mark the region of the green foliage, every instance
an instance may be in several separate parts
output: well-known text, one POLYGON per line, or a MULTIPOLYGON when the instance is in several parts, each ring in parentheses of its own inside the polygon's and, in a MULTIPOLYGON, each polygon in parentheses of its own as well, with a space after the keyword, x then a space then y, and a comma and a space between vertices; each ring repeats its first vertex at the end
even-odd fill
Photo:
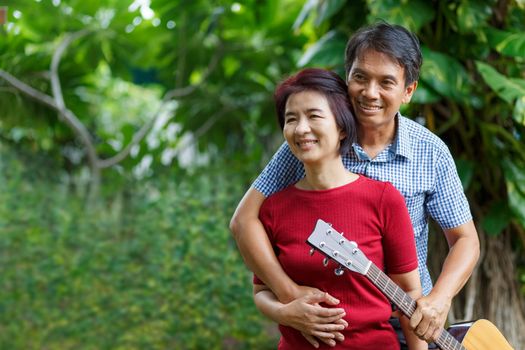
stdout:
POLYGON ((21 161, 25 156, 8 152, 3 148, 0 178, 0 265, 2 269, 0 300, 0 349, 269 349, 275 347, 276 339, 269 331, 268 323, 255 309, 251 296, 251 276, 245 267, 227 228, 230 216, 244 187, 235 174, 215 173, 214 177, 199 173, 184 176, 175 183, 171 177, 128 183, 122 190, 115 190, 97 207, 89 209, 66 183, 54 180, 59 173, 43 175, 43 168, 28 167, 21 161))
MULTIPOLYGON (((59 70, 66 105, 94 135, 101 156, 106 159, 119 151, 140 127, 154 116, 161 97, 168 92, 175 92, 177 108, 170 111, 171 130, 177 129, 177 134, 170 138, 165 132, 158 132, 153 147, 141 145, 134 156, 119 165, 127 172, 139 166, 146 156, 153 160, 154 166, 177 165, 178 157, 167 157, 160 149, 180 147, 186 134, 193 133, 195 146, 202 152, 208 152, 209 148, 219 147, 224 155, 235 156, 250 140, 239 120, 249 120, 256 124, 258 142, 254 143, 262 153, 261 144, 273 141, 269 133, 276 129, 271 98, 275 84, 294 69, 294 61, 306 40, 303 35, 289 35, 294 19, 302 4, 297 0, 256 2, 219 1, 212 4, 203 0, 178 2, 159 0, 150 4, 148 17, 137 7, 124 0, 83 2, 75 0, 58 2, 20 0, 9 3, 9 30, 0 47, 0 68, 41 91, 52 94, 46 74, 53 54, 66 34, 86 28, 89 34, 74 42, 64 54, 59 70), (128 108, 138 101, 144 101, 149 108, 128 108), (100 67, 108 67, 109 73, 103 76, 100 67), (119 86, 125 86, 126 92, 114 90, 119 86), (133 91, 145 92, 139 97, 133 91), (111 127, 107 122, 111 114, 111 127)), ((38 152, 47 150, 65 158, 66 163, 73 161, 63 149, 73 149, 83 163, 86 158, 73 133, 57 117, 55 113, 0 81, 0 105, 2 137, 23 147, 31 147, 38 152), (13 104, 13 95, 19 103, 13 104)), ((169 122, 157 127, 169 129, 169 122)))
MULTIPOLYGON (((59 70, 65 102, 92 134, 103 158, 117 153, 154 114, 166 92, 177 91, 177 97, 147 137, 127 159, 103 173, 104 198, 100 207, 85 207, 85 155, 75 136, 53 112, 0 80, 0 147, 5 147, 0 155, 0 266, 3 272, 0 306, 0 347, 12 349, 50 348, 125 349, 274 348, 275 340, 250 299, 250 278, 227 231, 228 220, 243 192, 281 142, 271 98, 276 82, 303 66, 325 66, 343 75, 344 48, 348 37, 363 24, 383 20, 403 25, 416 32, 423 46, 424 62, 416 95, 403 113, 421 119, 445 140, 456 160, 460 177, 482 231, 494 236, 516 227, 525 228, 525 163, 524 2, 391 0, 385 1, 308 0, 188 1, 154 0, 149 7, 127 0, 73 0, 51 1, 17 0, 8 2, 8 23, 0 32, 0 68, 45 93, 52 94, 47 74, 53 54, 65 35, 85 28, 90 34, 74 42, 64 54, 59 70), (184 162, 194 166, 185 172, 184 162)), ((517 256, 523 253, 525 238, 515 233, 517 256)), ((525 281, 524 262, 520 260, 521 281, 525 281)))
POLYGON ((392 23, 402 25, 413 31, 417 31, 424 25, 431 21, 435 14, 433 5, 427 1, 422 0, 410 1, 378 1, 368 0, 367 5, 369 12, 367 19, 370 24, 379 20, 386 20, 392 23))

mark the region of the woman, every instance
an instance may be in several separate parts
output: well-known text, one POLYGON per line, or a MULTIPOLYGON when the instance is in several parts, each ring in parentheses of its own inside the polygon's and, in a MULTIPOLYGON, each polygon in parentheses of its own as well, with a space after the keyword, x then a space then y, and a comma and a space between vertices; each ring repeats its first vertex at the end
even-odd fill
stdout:
MULTIPOLYGON (((414 298, 419 298, 421 291, 411 222, 401 194, 389 183, 376 181, 347 171, 342 163, 341 154, 348 151, 356 137, 355 125, 344 81, 335 73, 319 69, 306 69, 279 84, 274 96, 278 118, 283 134, 293 153, 304 165, 305 176, 295 184, 267 198, 260 209, 260 218, 268 234, 283 268, 294 281, 301 285, 307 285, 322 291, 286 304, 279 303, 272 291, 254 276, 254 300, 259 310, 280 325, 281 337, 278 349, 301 349, 320 345, 315 338, 328 345, 344 349, 400 349, 396 335, 388 321, 391 314, 390 302, 363 276, 352 273, 336 276, 331 269, 324 268, 320 254, 310 257, 309 247, 305 242, 318 218, 330 222, 337 231, 344 232, 347 238, 356 242, 368 258, 385 271, 404 290, 414 298), (326 307, 338 305, 338 309, 326 307)), ((401 321, 410 349, 426 349, 426 343, 420 340, 409 329, 408 320, 404 317, 401 321)))

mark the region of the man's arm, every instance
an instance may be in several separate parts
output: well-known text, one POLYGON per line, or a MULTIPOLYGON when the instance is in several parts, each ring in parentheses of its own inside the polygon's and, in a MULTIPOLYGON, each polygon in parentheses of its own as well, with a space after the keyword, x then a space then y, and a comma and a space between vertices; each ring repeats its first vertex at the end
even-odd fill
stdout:
POLYGON ((465 284, 470 276, 479 258, 480 250, 478 235, 473 220, 454 228, 443 230, 449 246, 449 252, 444 262, 442 270, 435 285, 430 294, 417 300, 417 308, 410 320, 410 326, 414 329, 416 334, 427 341, 434 341, 440 336, 440 329, 444 326, 451 304, 453 298, 461 289, 465 284))
POLYGON ((230 229, 246 264, 275 294, 279 300, 285 303, 292 301, 298 293, 299 289, 298 285, 285 273, 276 256, 272 247, 271 243, 259 218, 259 210, 265 199, 264 195, 260 192, 251 187, 246 193, 240 202, 230 222, 230 229))

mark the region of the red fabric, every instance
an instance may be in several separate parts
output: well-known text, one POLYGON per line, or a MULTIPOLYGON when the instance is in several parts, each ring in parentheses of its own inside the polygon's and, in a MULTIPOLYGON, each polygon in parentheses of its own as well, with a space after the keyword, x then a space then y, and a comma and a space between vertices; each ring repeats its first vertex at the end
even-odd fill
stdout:
MULTIPOLYGON (((387 299, 365 276, 346 270, 343 276, 336 276, 333 271, 337 264, 332 260, 326 268, 322 265, 323 256, 319 253, 309 256, 310 247, 306 242, 307 237, 311 234, 318 218, 330 223, 337 232, 344 232, 344 237, 356 242, 365 255, 381 269, 390 273, 404 273, 417 269, 417 260, 412 225, 402 195, 389 183, 376 181, 360 176, 355 182, 333 189, 320 191, 310 191, 300 190, 292 186, 267 198, 261 207, 260 218, 265 227, 280 262, 287 274, 299 285, 313 286, 330 293, 341 301, 338 307, 344 307, 349 327, 344 331, 345 341, 338 344, 337 349, 367 350, 374 349, 400 349, 397 337, 388 321, 391 314, 391 306, 387 299)), ((279 326, 282 335, 278 349, 308 349, 312 347, 299 332, 289 327, 279 326)), ((254 275, 254 283, 263 283, 254 275)))

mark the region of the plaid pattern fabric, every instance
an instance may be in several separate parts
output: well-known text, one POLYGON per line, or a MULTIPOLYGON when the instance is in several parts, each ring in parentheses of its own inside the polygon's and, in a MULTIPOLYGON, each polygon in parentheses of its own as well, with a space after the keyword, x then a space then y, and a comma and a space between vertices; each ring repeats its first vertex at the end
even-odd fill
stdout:
MULTIPOLYGON (((397 134, 393 143, 371 160, 358 144, 353 144, 353 152, 343 156, 344 166, 351 171, 377 180, 390 182, 399 190, 405 199, 414 230, 423 294, 427 295, 432 289, 432 281, 427 267, 428 233, 428 217, 433 218, 443 230, 459 226, 473 219, 452 157, 445 143, 423 126, 398 114, 397 119, 398 123, 397 134)), ((283 189, 304 177, 304 168, 289 149, 285 142, 279 149, 266 167, 252 185, 255 189, 268 196, 283 189)))

